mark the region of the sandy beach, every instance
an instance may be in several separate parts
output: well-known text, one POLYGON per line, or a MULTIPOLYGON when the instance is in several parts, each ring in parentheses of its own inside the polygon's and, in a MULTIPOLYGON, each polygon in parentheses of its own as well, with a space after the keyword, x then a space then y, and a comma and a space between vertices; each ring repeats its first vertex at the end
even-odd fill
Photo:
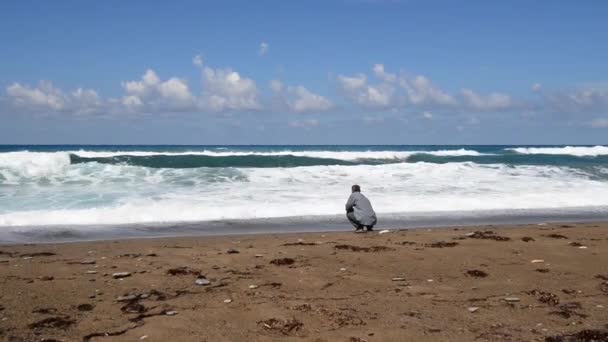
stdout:
POLYGON ((380 341, 608 341, 608 223, 582 223, 515 226, 481 226, 438 229, 393 230, 387 233, 354 234, 349 232, 229 236, 217 237, 143 239, 54 244, 0 246, 0 339, 7 341, 380 341))

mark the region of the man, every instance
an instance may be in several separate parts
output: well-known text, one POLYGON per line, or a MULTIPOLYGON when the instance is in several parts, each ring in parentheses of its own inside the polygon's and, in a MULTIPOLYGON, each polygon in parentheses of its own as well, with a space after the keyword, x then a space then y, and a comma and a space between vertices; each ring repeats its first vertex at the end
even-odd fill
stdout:
POLYGON ((361 190, 359 185, 352 185, 352 192, 345 206, 348 220, 352 223, 358 233, 365 232, 364 227, 367 231, 371 231, 377 222, 377 218, 369 200, 360 192, 361 190))

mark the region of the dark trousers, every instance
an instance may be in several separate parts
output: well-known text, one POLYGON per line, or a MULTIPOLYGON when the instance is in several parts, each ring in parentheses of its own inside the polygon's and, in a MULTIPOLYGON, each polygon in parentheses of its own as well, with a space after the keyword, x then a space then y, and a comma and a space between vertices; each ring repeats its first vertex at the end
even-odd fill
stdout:
POLYGON ((365 226, 360 223, 356 218, 354 214, 354 212, 347 212, 347 214, 346 215, 351 224, 357 229, 361 229, 366 228, 369 230, 370 230, 374 227, 372 226, 365 226))

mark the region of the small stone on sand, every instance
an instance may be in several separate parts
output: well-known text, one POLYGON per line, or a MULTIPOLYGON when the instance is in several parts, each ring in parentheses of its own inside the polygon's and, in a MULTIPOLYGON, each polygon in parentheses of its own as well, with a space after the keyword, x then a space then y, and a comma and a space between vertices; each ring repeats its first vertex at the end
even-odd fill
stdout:
POLYGON ((79 263, 85 265, 96 264, 96 262, 97 261, 93 260, 87 259, 89 260, 84 260, 79 263))
POLYGON ((236 254, 241 253, 238 250, 234 249, 229 249, 225 252, 228 254, 236 254))
POLYGON ((396 277, 391 279, 393 280, 391 281, 405 281, 406 279, 402 277, 396 277))
POLYGON ((380 235, 388 233, 390 233, 390 230, 381 230, 383 231, 379 231, 379 233, 380 235))
POLYGON ((227 303, 231 303, 232 301, 232 299, 226 299, 222 302, 227 303))
POLYGON ((199 278, 195 280, 195 284, 203 286, 208 285, 211 283, 208 279, 204 278, 199 278))
POLYGON ((521 300, 517 297, 507 297, 503 299, 506 300, 504 301, 511 303, 519 302, 521 300))
POLYGON ((86 271, 86 274, 96 274, 99 272, 95 271, 86 271))
POLYGON ((129 272, 117 272, 112 274, 113 278, 117 279, 121 278, 130 277, 131 275, 131 273, 129 272))
POLYGON ((472 313, 473 313, 479 310, 479 307, 470 307, 466 309, 468 310, 468 311, 472 313))
POLYGON ((132 294, 131 295, 121 296, 117 297, 116 300, 120 302, 123 301, 129 301, 134 299, 138 297, 137 296, 132 294))
POLYGON ((167 311, 165 314, 168 316, 172 316, 177 315, 177 311, 167 311))
POLYGON ((249 285, 249 289, 256 289, 260 286, 257 285, 249 285))
POLYGON ((532 262, 530 263, 542 263, 545 261, 541 259, 535 259, 530 261, 532 262))

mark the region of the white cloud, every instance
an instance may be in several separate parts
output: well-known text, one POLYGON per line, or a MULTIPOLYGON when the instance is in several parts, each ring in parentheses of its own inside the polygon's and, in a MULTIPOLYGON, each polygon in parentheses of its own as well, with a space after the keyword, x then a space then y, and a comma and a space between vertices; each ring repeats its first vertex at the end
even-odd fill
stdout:
POLYGON ((452 105, 456 104, 456 100, 451 96, 435 85, 426 77, 420 75, 410 80, 404 77, 400 78, 400 83, 407 93, 409 102, 416 105, 452 105))
POLYGON ((267 53, 269 48, 269 44, 265 42, 261 42, 259 46, 258 53, 258 55, 263 56, 267 53))
POLYGON ((201 107, 215 111, 229 111, 252 110, 258 110, 262 109, 258 99, 258 92, 256 84, 252 79, 242 77, 236 72, 229 69, 213 69, 206 66, 202 71, 204 92, 200 103, 201 107))
POLYGON ((303 86, 298 86, 294 87, 289 87, 288 91, 293 97, 293 99, 288 101, 288 105, 293 111, 301 113, 304 112, 318 112, 325 111, 332 108, 332 104, 329 100, 322 96, 311 92, 303 86))
POLYGON ((590 85, 577 89, 557 92, 545 93, 545 100, 553 111, 570 113, 577 112, 604 112, 608 111, 608 86, 600 85, 590 85))
POLYGON ((540 83, 537 83, 533 84, 531 88, 533 92, 538 92, 542 90, 542 85, 540 83))
POLYGON ((126 94, 121 98, 120 103, 127 109, 131 111, 145 111, 149 112, 160 111, 190 111, 195 109, 196 102, 185 80, 173 77, 163 82, 153 70, 149 69, 144 74, 140 81, 128 81, 121 83, 126 94))
POLYGON ((373 71, 376 77, 381 80, 385 82, 394 82, 397 78, 397 76, 393 74, 389 73, 386 72, 383 64, 375 64, 373 67, 373 71))
MULTIPOLYGON (((357 103, 366 107, 379 108, 384 108, 389 107, 393 99, 393 96, 395 89, 392 84, 385 82, 374 85, 367 84, 367 78, 361 74, 353 76, 338 76, 338 82, 346 96, 357 103)), ((382 73, 384 72, 383 66, 377 70, 382 73)))
POLYGON ((203 63, 203 60, 201 55, 197 55, 193 57, 192 62, 195 66, 197 66, 202 67, 203 63))
POLYGON ((76 114, 85 114, 95 112, 101 107, 101 100, 96 91, 88 89, 79 88, 69 93, 65 93, 48 81, 40 81, 37 87, 34 88, 15 83, 7 87, 6 91, 8 96, 9 101, 13 106, 30 111, 57 112, 70 112, 76 114))
POLYGON ((426 119, 433 119, 433 116, 431 112, 427 111, 423 112, 422 116, 426 119))
POLYGON ((505 110, 510 108, 513 106, 513 102, 510 96, 500 93, 492 93, 485 97, 476 93, 469 89, 462 89, 462 95, 464 98, 466 103, 472 108, 478 110, 488 110, 492 111, 499 110, 505 110))
POLYGON ((271 80, 269 85, 277 100, 276 104, 279 110, 287 109, 287 110, 298 113, 313 112, 322 112, 331 109, 333 106, 332 102, 323 96, 313 93, 301 85, 285 87, 281 81, 277 80, 271 80))
POLYGON ((54 86, 50 81, 40 81, 38 87, 32 88, 24 86, 19 83, 14 83, 7 87, 6 91, 11 102, 16 106, 28 109, 39 109, 56 111, 60 111, 64 109, 66 105, 66 98, 62 91, 54 86))
POLYGON ((383 64, 375 64, 372 69, 373 74, 380 82, 376 84, 369 84, 365 75, 359 74, 352 76, 338 76, 338 82, 342 90, 346 96, 357 104, 367 107, 386 109, 393 108, 407 104, 428 106, 437 105, 441 106, 454 105, 457 101, 450 95, 435 85, 427 78, 423 76, 417 76, 411 79, 403 75, 397 75, 386 71, 383 64))

